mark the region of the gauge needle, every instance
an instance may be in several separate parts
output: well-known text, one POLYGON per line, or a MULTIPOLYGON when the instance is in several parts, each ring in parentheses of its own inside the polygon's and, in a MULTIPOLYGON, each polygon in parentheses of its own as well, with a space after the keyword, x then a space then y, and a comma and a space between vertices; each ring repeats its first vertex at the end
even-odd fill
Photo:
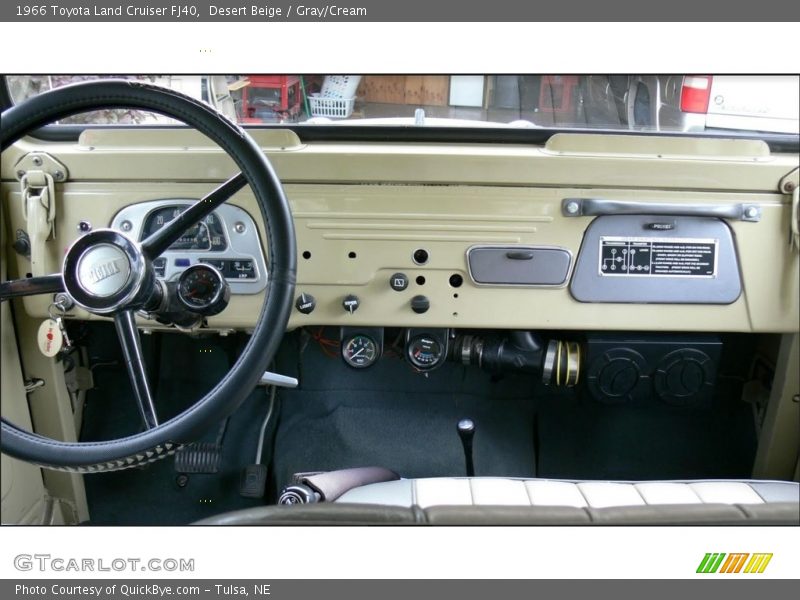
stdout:
POLYGON ((365 348, 362 348, 359 350, 350 357, 353 358, 354 358, 358 356, 365 351, 365 348))

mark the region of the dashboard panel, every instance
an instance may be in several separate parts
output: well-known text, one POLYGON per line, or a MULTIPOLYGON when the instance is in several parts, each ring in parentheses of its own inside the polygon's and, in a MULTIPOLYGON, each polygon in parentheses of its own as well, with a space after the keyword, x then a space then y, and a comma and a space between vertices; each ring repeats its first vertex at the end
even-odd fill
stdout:
MULTIPOLYGON (((770 153, 763 145, 716 140, 658 139, 658 154, 650 147, 651 138, 557 136, 543 148, 502 145, 301 144, 284 133, 256 132, 281 178, 293 212, 298 254, 296 298, 314 299, 292 310, 288 327, 329 325, 361 327, 716 331, 784 332, 798 330, 798 255, 788 242, 793 198, 777 189, 780 178, 797 169, 797 156, 770 153), (587 235, 595 216, 565 217, 561 207, 566 198, 604 198, 648 204, 663 203, 720 206, 745 203, 759 205, 760 221, 724 220, 726 249, 732 246, 736 262, 725 259, 742 290, 717 304, 663 303, 650 296, 588 300, 573 286, 587 235), (506 253, 519 251, 534 255, 527 268, 506 253), (471 251, 494 250, 471 266, 471 251), (541 256, 553 270, 530 271, 541 256), (423 249, 428 259, 418 260, 423 249)), ((76 148, 60 149, 60 158, 70 167, 70 181, 59 185, 59 203, 53 240, 45 244, 37 268, 40 274, 58 272, 65 250, 79 235, 79 225, 121 228, 128 215, 131 236, 140 239, 145 228, 158 226, 157 218, 204 196, 232 172, 224 156, 202 146, 202 139, 192 134, 125 133, 127 147, 113 131, 90 131, 76 148)), ((181 247, 169 249, 162 276, 173 279, 189 262, 253 260, 255 279, 242 279, 235 263, 208 262, 225 270, 233 292, 228 309, 208 319, 209 329, 250 329, 262 306, 268 263, 264 255, 266 230, 251 192, 245 187, 214 214, 225 225, 216 250, 210 237, 221 230, 197 228, 181 247), (237 233, 234 226, 241 220, 247 233, 237 233)), ((26 225, 18 182, 4 181, 9 238, 26 225)), ((594 277, 603 277, 610 289, 641 286, 631 279, 601 276, 599 255, 587 260, 594 277)), ((27 313, 45 319, 50 299, 31 297, 22 301, 27 313)), ((18 255, 9 265, 9 276, 23 276, 32 269, 29 259, 18 255)), ((669 285, 670 277, 645 278, 661 290, 669 285)), ((703 232, 679 237, 705 240, 720 236, 703 232)), ((76 309, 70 313, 73 318, 98 319, 76 309)), ((3 158, 13 165, 17 157, 7 151, 3 158)), ((621 237, 640 235, 625 229, 621 237)), ((142 320, 141 327, 160 327, 142 320)))
MULTIPOLYGON (((316 309, 308 315, 294 310, 291 324, 418 327, 467 327, 592 329, 601 326, 626 330, 774 330, 794 326, 797 298, 789 292, 798 275, 790 269, 794 256, 787 251, 784 226, 788 208, 777 194, 744 194, 642 190, 469 186, 288 185, 298 236, 298 294, 305 293, 315 297, 316 309), (655 295, 636 297, 633 291, 640 286, 669 291, 672 278, 646 278, 641 284, 606 278, 629 295, 610 302, 580 301, 571 288, 593 217, 564 217, 560 203, 574 194, 635 200, 725 204, 757 199, 763 214, 758 223, 709 219, 714 231, 692 232, 690 237, 721 237, 726 231, 725 248, 738 255, 723 254, 725 270, 745 292, 729 294, 722 303, 703 304, 703 297, 678 297, 684 304, 654 301, 655 295), (483 268, 471 269, 469 256, 477 250, 490 250, 503 261, 530 264, 523 279, 519 266, 510 271, 489 260, 483 268), (532 260, 506 260, 510 248, 534 254, 532 260), (420 295, 430 301, 427 310, 417 313, 411 303, 420 295), (358 297, 358 309, 352 312, 342 307, 345 297, 358 297), (391 283, 399 273, 409 282, 399 292, 391 283), (531 268, 541 256, 553 273, 531 268), (423 265, 414 258, 421 248, 429 257, 423 265), (764 294, 767 289, 787 289, 787 294, 764 294)), ((622 230, 637 237, 645 231, 638 221, 622 230)), ((689 237, 681 222, 672 234, 689 237)), ((595 274, 599 264, 586 253, 595 274)), ((713 282, 697 282, 703 289, 713 282)))

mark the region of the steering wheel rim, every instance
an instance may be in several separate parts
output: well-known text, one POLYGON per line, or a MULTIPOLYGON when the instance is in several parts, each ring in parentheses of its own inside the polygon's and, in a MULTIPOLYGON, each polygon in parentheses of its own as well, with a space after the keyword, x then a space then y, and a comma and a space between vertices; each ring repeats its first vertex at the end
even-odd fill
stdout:
MULTIPOLYGON (((25 431, 3 418, 0 433, 0 450, 10 456, 51 469, 84 472, 119 470, 149 463, 174 453, 181 445, 194 439, 212 425, 233 412, 254 388, 277 351, 291 312, 296 274, 296 243, 290 207, 278 178, 263 152, 243 129, 204 103, 170 89, 142 82, 122 80, 104 80, 76 84, 49 91, 3 112, 0 136, 0 151, 4 151, 23 136, 53 121, 87 111, 118 108, 136 109, 159 113, 187 124, 217 143, 236 164, 255 196, 265 228, 270 266, 265 300, 251 337, 233 367, 212 390, 190 407, 170 420, 137 434, 118 439, 96 442, 63 442, 25 431)), ((240 184, 222 202, 239 190, 240 184)))

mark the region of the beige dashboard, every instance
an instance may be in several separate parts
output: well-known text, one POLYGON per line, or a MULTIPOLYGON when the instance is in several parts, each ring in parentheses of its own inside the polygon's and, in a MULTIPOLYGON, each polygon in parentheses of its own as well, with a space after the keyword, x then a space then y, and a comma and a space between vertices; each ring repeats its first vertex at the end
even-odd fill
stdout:
MULTIPOLYGON (((554 135, 545 146, 479 144, 303 143, 290 131, 258 131, 254 133, 281 177, 294 214, 298 248, 297 293, 312 294, 317 306, 310 315, 293 310, 290 328, 312 325, 362 325, 416 327, 792 332, 798 330, 798 253, 790 244, 792 194, 781 189, 782 181, 798 169, 798 155, 771 153, 764 142, 641 136, 554 135), (641 304, 580 302, 574 299, 567 284, 543 287, 477 285, 470 277, 466 252, 476 245, 563 247, 571 255, 570 276, 586 230, 593 217, 567 217, 562 214, 562 199, 588 197, 640 202, 721 205, 741 202, 760 206, 760 222, 729 220, 741 271, 742 294, 730 304, 641 304), (409 304, 415 295, 424 295, 430 302, 429 311, 417 315, 409 304), (389 286, 392 274, 405 273, 410 286, 399 293, 389 286), (351 314, 341 304, 347 295, 357 295, 360 307, 351 314), (430 256, 425 264, 416 264, 412 254, 422 248, 430 256)), ((78 223, 85 220, 94 228, 108 227, 117 212, 135 203, 175 198, 199 198, 235 171, 230 160, 198 134, 188 131, 88 131, 75 143, 19 143, 3 154, 3 194, 8 226, 4 234, 6 250, 16 230, 25 228, 19 183, 11 177, 18 162, 30 151, 47 152, 68 168, 68 181, 57 185, 56 238, 46 243, 41 271, 58 272, 65 249, 78 237, 78 223)), ((248 329, 254 325, 264 294, 234 295, 226 311, 208 321, 210 329, 248 329)), ((260 222, 255 201, 246 189, 230 200, 260 222)), ((25 298, 26 312, 39 317, 47 315, 48 298, 25 298)), ((31 263, 11 251, 10 277, 25 276, 31 263)), ((76 309, 69 314, 79 318, 95 318, 76 309)))

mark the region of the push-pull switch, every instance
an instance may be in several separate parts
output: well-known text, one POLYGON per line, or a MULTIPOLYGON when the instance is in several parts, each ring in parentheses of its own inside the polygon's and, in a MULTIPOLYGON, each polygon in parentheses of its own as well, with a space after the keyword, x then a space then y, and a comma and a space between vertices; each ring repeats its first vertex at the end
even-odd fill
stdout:
POLYGON ((351 314, 355 312, 358 308, 360 304, 358 297, 354 295, 347 295, 344 299, 342 303, 344 310, 351 314))
POLYGON ((309 314, 314 311, 316 305, 316 301, 314 297, 310 294, 305 293, 301 293, 295 302, 295 306, 298 311, 303 314, 309 314))

